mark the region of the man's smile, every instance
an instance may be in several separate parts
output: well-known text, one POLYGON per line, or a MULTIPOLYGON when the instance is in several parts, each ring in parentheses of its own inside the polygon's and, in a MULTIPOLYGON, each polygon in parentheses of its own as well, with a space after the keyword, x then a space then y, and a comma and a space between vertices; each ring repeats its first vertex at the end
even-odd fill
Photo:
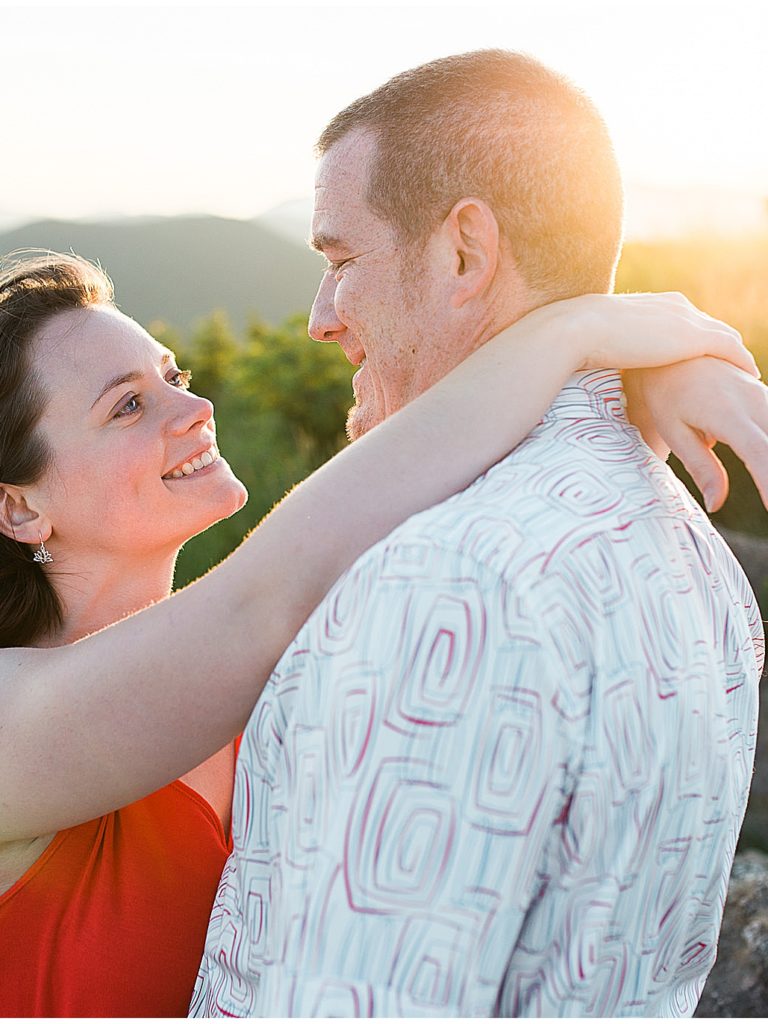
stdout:
POLYGON ((359 366, 366 360, 366 352, 363 346, 357 342, 350 345, 344 342, 346 341, 341 339, 338 343, 344 353, 346 358, 352 365, 359 366))

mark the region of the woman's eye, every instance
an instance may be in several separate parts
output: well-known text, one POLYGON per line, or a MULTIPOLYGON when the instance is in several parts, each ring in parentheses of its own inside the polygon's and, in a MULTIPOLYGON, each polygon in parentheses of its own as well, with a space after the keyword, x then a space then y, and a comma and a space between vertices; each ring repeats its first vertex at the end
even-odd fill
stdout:
POLYGON ((132 415, 139 411, 141 407, 140 399, 138 395, 131 395, 126 401, 116 412, 114 418, 119 418, 132 415))
MULTIPOLYGON (((130 395, 119 408, 115 412, 113 418, 122 418, 131 416, 140 411, 144 405, 144 401, 140 395, 130 395)), ((192 373, 188 370, 175 370, 165 378, 167 383, 176 388, 184 390, 189 389, 192 373)))
POLYGON ((178 388, 187 389, 189 388, 192 376, 191 371, 187 370, 176 370, 168 379, 167 377, 169 383, 178 388))

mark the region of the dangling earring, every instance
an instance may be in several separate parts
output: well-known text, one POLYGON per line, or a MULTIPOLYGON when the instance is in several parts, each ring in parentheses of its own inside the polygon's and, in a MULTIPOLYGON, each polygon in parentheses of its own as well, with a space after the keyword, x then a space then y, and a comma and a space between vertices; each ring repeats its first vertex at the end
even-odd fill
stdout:
POLYGON ((53 557, 47 549, 42 538, 42 534, 39 534, 40 540, 40 547, 35 552, 33 556, 33 561, 42 564, 49 564, 54 562, 53 557))

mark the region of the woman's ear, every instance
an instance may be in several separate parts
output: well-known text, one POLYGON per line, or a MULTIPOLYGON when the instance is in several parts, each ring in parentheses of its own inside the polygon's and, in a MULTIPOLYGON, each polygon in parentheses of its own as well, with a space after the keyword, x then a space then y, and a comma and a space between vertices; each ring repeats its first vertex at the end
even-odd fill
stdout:
POLYGON ((39 545, 41 538, 45 540, 49 539, 52 531, 46 517, 30 506, 27 501, 22 486, 0 484, 0 533, 21 543, 39 545))
POLYGON ((499 261, 499 227, 494 213, 485 201, 472 197, 464 197, 455 204, 444 221, 443 227, 452 250, 452 267, 454 282, 451 304, 457 308, 486 291, 495 277, 499 261))

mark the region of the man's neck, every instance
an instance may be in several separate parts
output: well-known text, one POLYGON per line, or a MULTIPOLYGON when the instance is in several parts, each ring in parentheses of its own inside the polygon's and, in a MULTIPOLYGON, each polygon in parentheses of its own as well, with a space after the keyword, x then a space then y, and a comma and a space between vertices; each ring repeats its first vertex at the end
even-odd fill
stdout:
POLYGON ((536 309, 555 300, 551 297, 535 291, 522 283, 517 275, 500 274, 492 287, 490 294, 485 297, 481 307, 471 312, 471 332, 472 342, 471 347, 464 357, 477 349, 536 309))

